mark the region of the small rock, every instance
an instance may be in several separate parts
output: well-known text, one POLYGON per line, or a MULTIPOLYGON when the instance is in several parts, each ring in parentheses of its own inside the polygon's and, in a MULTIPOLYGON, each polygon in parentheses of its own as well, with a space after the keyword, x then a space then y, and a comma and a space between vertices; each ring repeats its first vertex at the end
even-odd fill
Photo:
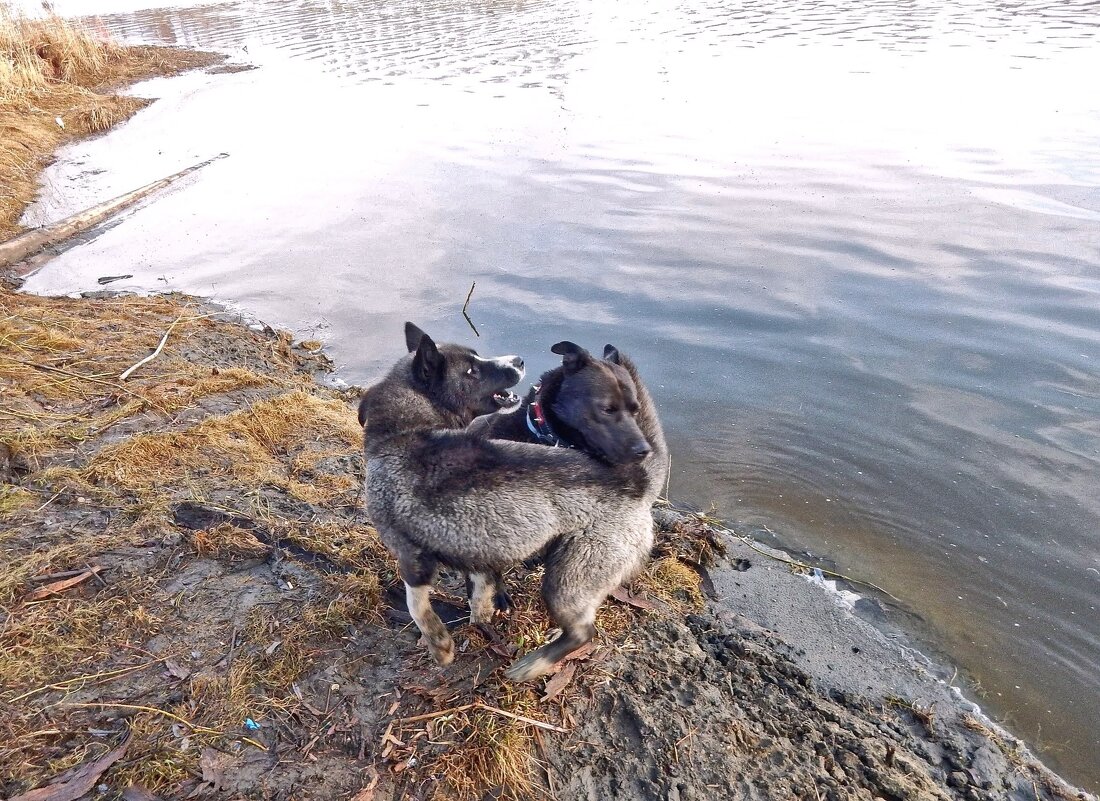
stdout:
POLYGON ((969 784, 969 778, 965 772, 959 771, 952 771, 947 778, 947 784, 952 787, 960 788, 965 787, 969 784))

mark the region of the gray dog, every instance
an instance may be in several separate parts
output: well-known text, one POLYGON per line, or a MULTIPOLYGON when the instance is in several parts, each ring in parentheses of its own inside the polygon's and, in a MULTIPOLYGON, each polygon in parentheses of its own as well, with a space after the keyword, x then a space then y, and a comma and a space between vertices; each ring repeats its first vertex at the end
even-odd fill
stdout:
POLYGON ((437 343, 409 322, 405 330, 408 353, 385 378, 365 391, 358 414, 365 431, 368 511, 383 540, 398 559, 410 613, 439 664, 449 664, 455 653, 452 639, 428 601, 439 564, 463 570, 471 576, 471 620, 479 623, 492 619, 498 572, 531 556, 543 555, 546 566, 542 595, 561 636, 512 663, 505 674, 514 681, 530 680, 549 672, 556 662, 595 636, 595 613, 607 595, 639 571, 653 544, 652 506, 667 476, 667 448, 651 400, 629 360, 615 351, 612 359, 598 360, 571 343, 559 343, 554 350, 563 355, 563 372, 576 375, 593 364, 615 379, 598 410, 600 426, 608 432, 598 459, 577 450, 489 439, 484 432, 465 428, 479 416, 516 406, 518 398, 508 390, 524 377, 519 357, 482 358, 465 346, 437 343))

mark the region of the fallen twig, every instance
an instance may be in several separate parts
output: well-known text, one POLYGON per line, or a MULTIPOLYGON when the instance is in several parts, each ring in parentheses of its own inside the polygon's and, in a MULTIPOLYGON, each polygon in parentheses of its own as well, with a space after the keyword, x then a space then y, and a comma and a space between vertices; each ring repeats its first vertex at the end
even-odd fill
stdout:
POLYGON ((478 701, 463 705, 407 718, 398 719, 394 722, 402 724, 414 723, 475 709, 481 709, 485 711, 532 725, 545 730, 563 733, 568 733, 567 729, 542 721, 509 712, 478 701))
POLYGON ((57 595, 72 587, 77 585, 96 575, 103 568, 98 566, 85 569, 75 576, 52 583, 37 589, 28 596, 27 601, 30 602, 42 600, 52 595, 57 595))
POLYGON ((6 357, 10 361, 40 370, 62 374, 73 378, 107 386, 120 390, 134 397, 166 414, 167 411, 140 394, 116 383, 85 375, 57 368, 39 364, 19 359, 13 359, 6 357))
POLYGON ((52 503, 58 497, 59 497, 62 491, 59 491, 56 493, 38 508, 34 510, 34 514, 40 512, 52 503))
POLYGON ((198 733, 208 734, 216 736, 230 736, 248 743, 264 751, 268 750, 264 745, 251 738, 232 733, 197 725, 184 718, 162 709, 148 706, 106 702, 93 702, 91 703, 69 703, 65 706, 80 708, 114 708, 145 712, 160 715, 172 719, 198 733))
POLYGON ((33 583, 37 583, 67 578, 85 573, 88 568, 83 568, 58 572, 31 577, 26 580, 33 583))
POLYGON ((161 352, 165 345, 169 336, 176 325, 183 319, 184 315, 181 313, 171 324, 165 332, 158 345, 152 353, 125 370, 119 376, 119 380, 125 380, 137 369, 156 358, 161 352))
POLYGON ((33 689, 8 700, 8 703, 14 703, 32 696, 52 689, 57 690, 67 690, 71 689, 70 685, 79 684, 83 686, 90 681, 98 679, 112 679, 148 668, 165 660, 159 659, 142 665, 85 675, 57 682, 33 689))
POLYGON ((472 709, 479 704, 475 702, 430 713, 427 713, 411 717, 398 719, 397 722, 402 724, 413 723, 436 718, 451 714, 455 714, 472 709))
POLYGON ((0 267, 5 267, 28 258, 47 247, 66 240, 98 224, 118 212, 182 177, 228 155, 223 153, 135 190, 71 216, 51 225, 31 230, 0 244, 0 267))
POLYGON ((535 719, 512 713, 478 702, 476 706, 486 711, 535 726, 542 729, 562 733, 568 733, 567 729, 535 719))

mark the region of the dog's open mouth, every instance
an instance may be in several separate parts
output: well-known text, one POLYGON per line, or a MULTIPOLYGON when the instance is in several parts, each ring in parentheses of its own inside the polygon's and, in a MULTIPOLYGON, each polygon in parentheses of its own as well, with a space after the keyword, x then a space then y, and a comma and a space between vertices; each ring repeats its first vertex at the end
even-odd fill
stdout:
POLYGON ((494 403, 500 408, 507 408, 515 405, 519 403, 520 399, 518 395, 508 390, 503 390, 494 393, 492 397, 494 403))

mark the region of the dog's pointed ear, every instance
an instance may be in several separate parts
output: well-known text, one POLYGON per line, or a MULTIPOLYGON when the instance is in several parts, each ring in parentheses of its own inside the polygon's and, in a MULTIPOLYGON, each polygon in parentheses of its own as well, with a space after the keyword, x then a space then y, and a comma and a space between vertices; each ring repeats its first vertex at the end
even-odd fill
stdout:
POLYGON ((620 358, 620 354, 617 348, 610 344, 606 344, 603 353, 604 359, 615 364, 621 364, 620 358))
POLYGON ((415 349, 415 355, 413 359, 413 375, 419 380, 426 384, 432 384, 437 377, 442 374, 444 367, 444 361, 435 343, 427 334, 420 332, 420 336, 415 349))
POLYGON ((423 330, 411 322, 405 322, 405 335, 407 348, 409 353, 415 352, 418 348, 421 339, 427 336, 423 330))
POLYGON ((592 358, 588 351, 572 342, 568 341, 561 341, 552 346, 551 351, 554 353, 563 357, 563 367, 566 373, 573 373, 581 369, 592 358))

